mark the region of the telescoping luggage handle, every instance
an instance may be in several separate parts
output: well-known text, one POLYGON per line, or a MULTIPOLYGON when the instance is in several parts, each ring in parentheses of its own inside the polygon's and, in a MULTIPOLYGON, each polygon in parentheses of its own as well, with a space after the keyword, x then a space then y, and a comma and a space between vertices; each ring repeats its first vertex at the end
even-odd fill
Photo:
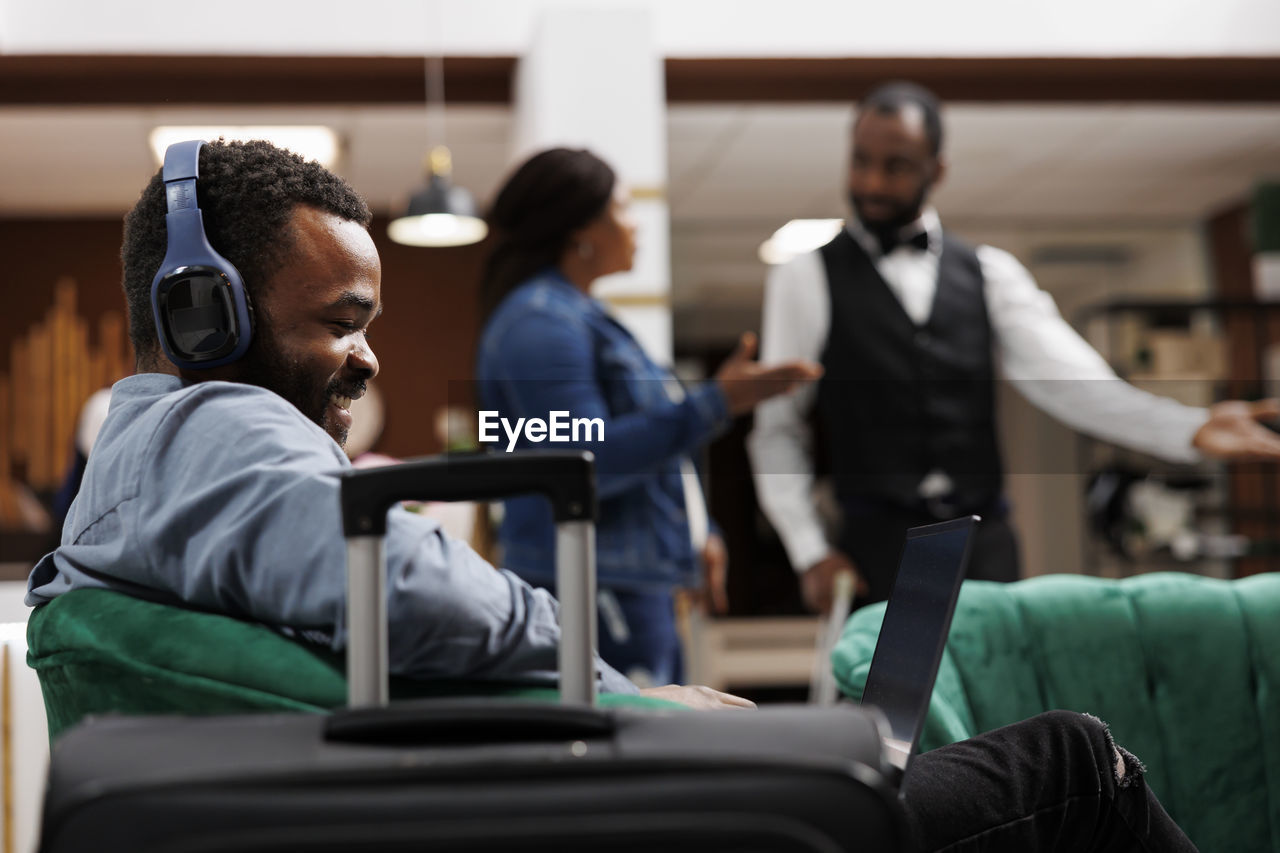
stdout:
POLYGON ((347 541, 348 615, 347 671, 349 704, 353 707, 384 705, 389 701, 385 547, 386 513, 396 503, 407 500, 460 501, 494 500, 529 493, 540 493, 550 500, 556 525, 556 579, 560 608, 561 636, 558 661, 562 703, 594 705, 596 696, 594 657, 596 621, 594 520, 596 515, 594 455, 587 451, 545 451, 513 454, 435 457, 379 468, 344 471, 341 492, 344 533, 347 541))

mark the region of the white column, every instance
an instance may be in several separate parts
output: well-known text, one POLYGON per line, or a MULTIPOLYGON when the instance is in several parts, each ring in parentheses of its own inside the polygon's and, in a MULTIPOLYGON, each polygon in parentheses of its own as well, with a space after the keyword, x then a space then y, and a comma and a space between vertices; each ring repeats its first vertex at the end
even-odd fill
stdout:
POLYGON ((26 613, 21 622, 0 622, 0 680, 3 684, 0 712, 0 794, 9 804, 0 817, 0 838, 6 851, 28 853, 37 850, 45 784, 49 761, 48 731, 42 693, 36 672, 26 665, 26 613))
POLYGON ((610 305, 618 319, 632 331, 654 359, 668 365, 672 357, 669 221, 666 187, 667 170, 663 59, 655 41, 653 14, 648 8, 569 8, 544 10, 535 27, 531 45, 518 64, 515 89, 514 162, 538 150, 559 145, 588 148, 606 160, 633 192, 632 210, 638 224, 638 249, 633 271, 599 279, 592 293, 610 305))

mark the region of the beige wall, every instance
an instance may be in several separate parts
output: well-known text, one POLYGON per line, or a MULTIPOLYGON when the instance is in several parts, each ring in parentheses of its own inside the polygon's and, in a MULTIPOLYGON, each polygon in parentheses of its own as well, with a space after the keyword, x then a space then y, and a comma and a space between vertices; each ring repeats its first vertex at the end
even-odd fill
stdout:
MULTIPOLYGON (((1005 248, 1025 263, 1042 287, 1053 296, 1066 320, 1073 321, 1085 306, 1123 297, 1201 299, 1209 294, 1208 263, 1200 230, 1191 226, 997 228, 960 221, 953 226, 967 238, 1005 248), (1035 263, 1038 252, 1066 247, 1121 247, 1129 254, 1125 263, 1035 263)), ((1085 548, 1083 502, 1088 464, 1081 459, 1083 447, 1077 434, 1032 407, 1014 391, 1002 387, 999 413, 1014 519, 1022 541, 1025 571, 1029 575, 1064 572, 1115 573, 1121 568, 1096 550, 1085 548)))

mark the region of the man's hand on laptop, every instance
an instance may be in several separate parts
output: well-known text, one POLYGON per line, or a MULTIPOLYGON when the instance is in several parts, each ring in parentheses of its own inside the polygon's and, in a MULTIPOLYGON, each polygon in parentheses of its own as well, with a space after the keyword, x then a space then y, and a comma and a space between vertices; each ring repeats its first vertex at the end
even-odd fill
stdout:
POLYGON ((859 574, 852 560, 842 552, 832 549, 826 557, 809 567, 800 577, 802 596, 807 607, 818 614, 826 613, 831 609, 836 577, 843 571, 853 574, 855 595, 866 595, 868 591, 867 583, 859 574))
POLYGON ((756 709, 756 704, 749 700, 699 685, 691 685, 685 686, 672 684, 667 686, 646 688, 640 691, 642 695, 683 704, 693 709, 699 710, 756 709))

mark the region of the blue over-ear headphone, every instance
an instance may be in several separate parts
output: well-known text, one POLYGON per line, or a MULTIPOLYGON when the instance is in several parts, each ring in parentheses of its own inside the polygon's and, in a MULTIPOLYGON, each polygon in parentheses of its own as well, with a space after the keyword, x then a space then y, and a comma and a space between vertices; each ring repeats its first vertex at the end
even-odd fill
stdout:
POLYGON ((209 246, 196 196, 199 155, 204 140, 192 140, 171 144, 166 151, 163 172, 168 212, 166 216, 167 253, 152 283, 151 298, 157 333, 166 356, 179 367, 192 369, 211 368, 231 363, 245 354, 252 336, 252 315, 242 278, 233 265, 209 246))

